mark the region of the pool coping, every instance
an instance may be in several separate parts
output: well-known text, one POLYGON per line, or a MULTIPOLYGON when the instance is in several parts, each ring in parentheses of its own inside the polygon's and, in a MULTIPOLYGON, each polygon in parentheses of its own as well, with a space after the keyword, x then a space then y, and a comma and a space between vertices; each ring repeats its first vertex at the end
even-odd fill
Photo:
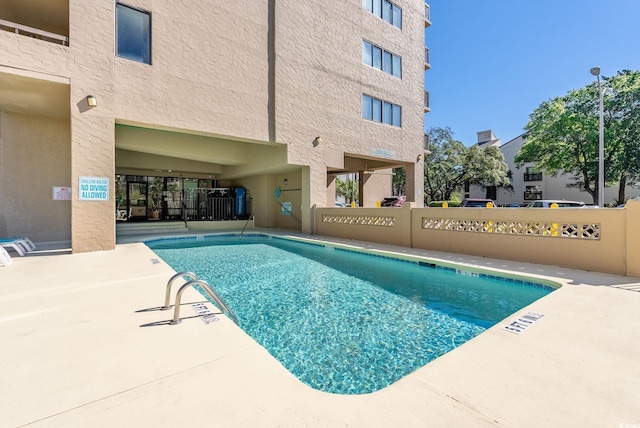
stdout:
MULTIPOLYGON (((0 394, 0 413, 8 426, 142 426, 183 426, 210 422, 225 426, 543 426, 615 426, 640 423, 640 368, 635 358, 640 352, 636 326, 640 325, 640 282, 635 278, 397 247, 271 230, 274 234, 432 259, 469 268, 524 275, 559 283, 563 286, 514 315, 513 319, 530 310, 545 316, 519 335, 503 330, 510 318, 379 392, 356 396, 343 396, 315 391, 301 383, 227 318, 219 314, 217 323, 205 324, 194 312, 177 327, 163 324, 171 315, 156 309, 161 305, 166 282, 173 272, 164 262, 151 263, 154 253, 141 243, 122 243, 112 252, 52 255, 45 252, 15 259, 11 268, 0 268, 0 336, 4 349, 0 356, 3 384, 0 394)), ((200 297, 189 292, 182 314, 200 297)))

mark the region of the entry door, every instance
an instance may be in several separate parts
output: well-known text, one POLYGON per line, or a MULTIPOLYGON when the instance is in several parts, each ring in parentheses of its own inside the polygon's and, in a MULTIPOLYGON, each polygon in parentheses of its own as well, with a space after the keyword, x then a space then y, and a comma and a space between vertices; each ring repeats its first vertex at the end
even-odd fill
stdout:
POLYGON ((143 220, 147 218, 147 183, 130 182, 128 185, 128 192, 129 210, 130 220, 143 220))
POLYGON ((165 180, 165 187, 166 191, 164 199, 164 203, 166 207, 164 211, 164 218, 173 220, 182 219, 182 178, 166 177, 165 180))

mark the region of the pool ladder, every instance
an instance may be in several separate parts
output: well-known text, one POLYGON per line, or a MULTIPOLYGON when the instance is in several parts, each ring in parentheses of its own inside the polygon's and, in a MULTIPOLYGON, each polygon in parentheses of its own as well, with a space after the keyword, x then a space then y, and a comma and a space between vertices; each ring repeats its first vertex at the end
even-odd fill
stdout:
POLYGON ((238 324, 238 320, 236 316, 224 301, 213 289, 206 281, 199 279, 193 272, 178 272, 169 279, 166 288, 164 305, 160 310, 166 310, 170 309, 170 300, 171 288, 174 281, 181 277, 190 279, 180 287, 176 295, 174 306, 174 316, 170 324, 173 325, 181 323, 181 319, 179 317, 181 297, 183 292, 189 287, 199 285, 204 292, 214 301, 218 308, 230 318, 231 318, 234 323, 238 324))

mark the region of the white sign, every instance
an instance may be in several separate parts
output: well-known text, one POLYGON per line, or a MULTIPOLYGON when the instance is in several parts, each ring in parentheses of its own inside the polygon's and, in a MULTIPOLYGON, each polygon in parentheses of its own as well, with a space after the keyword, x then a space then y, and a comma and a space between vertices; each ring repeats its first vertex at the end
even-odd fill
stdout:
POLYGON ((280 205, 282 206, 281 214, 284 215, 288 216, 291 215, 291 202, 284 202, 280 205))
POLYGON ((54 185, 53 190, 53 200, 71 200, 71 193, 72 189, 69 187, 55 187, 54 185))
POLYGON ((79 200, 90 201, 109 201, 109 178, 105 177, 79 177, 79 200))
POLYGON ((395 158, 395 153, 392 151, 386 149, 376 148, 372 148, 371 150, 371 154, 372 156, 388 158, 393 159, 395 158))

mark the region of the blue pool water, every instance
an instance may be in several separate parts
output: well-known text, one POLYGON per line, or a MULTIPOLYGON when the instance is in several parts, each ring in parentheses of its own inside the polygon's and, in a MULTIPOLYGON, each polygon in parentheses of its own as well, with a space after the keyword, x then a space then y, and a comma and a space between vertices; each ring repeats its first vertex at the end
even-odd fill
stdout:
POLYGON ((379 390, 474 337, 506 317, 552 291, 551 287, 477 274, 462 274, 451 268, 441 268, 429 263, 415 263, 261 235, 245 236, 241 238, 230 236, 152 241, 146 244, 176 271, 190 271, 211 284, 238 317, 240 326, 305 384, 323 391, 342 394, 361 394, 379 390))

